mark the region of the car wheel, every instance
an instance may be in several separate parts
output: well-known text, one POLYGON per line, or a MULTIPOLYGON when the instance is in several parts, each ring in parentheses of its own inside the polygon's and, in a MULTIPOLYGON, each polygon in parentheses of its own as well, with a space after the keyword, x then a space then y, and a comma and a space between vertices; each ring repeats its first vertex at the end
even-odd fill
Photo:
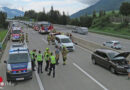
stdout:
POLYGON ((111 73, 115 74, 116 72, 115 68, 114 67, 110 67, 110 69, 111 73))
POLYGON ((96 64, 96 62, 94 58, 92 60, 93 65, 94 64, 96 64))

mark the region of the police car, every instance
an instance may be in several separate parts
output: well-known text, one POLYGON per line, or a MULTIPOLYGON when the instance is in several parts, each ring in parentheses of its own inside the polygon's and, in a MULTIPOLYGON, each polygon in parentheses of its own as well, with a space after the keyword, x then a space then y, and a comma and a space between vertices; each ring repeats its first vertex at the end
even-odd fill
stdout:
POLYGON ((11 31, 11 37, 12 41, 16 41, 20 40, 20 36, 21 38, 20 34, 22 33, 22 31, 21 27, 13 27, 11 31))
POLYGON ((7 64, 6 67, 7 65, 6 73, 7 77, 7 81, 17 81, 21 80, 32 79, 32 70, 31 59, 29 53, 29 49, 28 51, 27 45, 21 44, 13 44, 10 48, 9 52, 9 56, 7 61, 3 61, 7 64))

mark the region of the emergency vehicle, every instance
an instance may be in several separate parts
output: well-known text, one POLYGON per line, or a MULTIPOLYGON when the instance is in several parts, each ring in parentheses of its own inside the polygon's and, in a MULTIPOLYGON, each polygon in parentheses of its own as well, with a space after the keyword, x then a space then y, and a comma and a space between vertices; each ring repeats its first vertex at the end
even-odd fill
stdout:
POLYGON ((31 59, 29 53, 29 51, 26 44, 13 44, 10 48, 9 52, 9 56, 7 61, 4 61, 5 64, 6 62, 6 71, 7 81, 17 81, 21 80, 32 79, 32 70, 31 59))
POLYGON ((54 29, 52 24, 48 22, 42 22, 40 28, 39 33, 44 34, 45 33, 49 33, 54 29))
POLYGON ((22 32, 22 28, 20 27, 13 27, 11 31, 11 37, 12 41, 20 40, 20 37, 22 32))

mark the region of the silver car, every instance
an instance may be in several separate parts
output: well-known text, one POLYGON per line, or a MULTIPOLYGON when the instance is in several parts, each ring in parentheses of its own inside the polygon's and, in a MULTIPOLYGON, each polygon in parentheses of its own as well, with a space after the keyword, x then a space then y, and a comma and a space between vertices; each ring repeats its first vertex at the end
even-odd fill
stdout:
POLYGON ((122 49, 122 47, 119 41, 106 41, 108 42, 104 42, 103 45, 111 48, 118 49, 122 49))

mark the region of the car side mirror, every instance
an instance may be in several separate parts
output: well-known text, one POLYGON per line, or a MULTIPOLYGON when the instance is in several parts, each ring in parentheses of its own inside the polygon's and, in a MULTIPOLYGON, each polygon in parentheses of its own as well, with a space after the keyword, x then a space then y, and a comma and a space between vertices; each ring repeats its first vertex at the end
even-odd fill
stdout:
POLYGON ((5 59, 4 63, 7 64, 7 61, 5 59))

